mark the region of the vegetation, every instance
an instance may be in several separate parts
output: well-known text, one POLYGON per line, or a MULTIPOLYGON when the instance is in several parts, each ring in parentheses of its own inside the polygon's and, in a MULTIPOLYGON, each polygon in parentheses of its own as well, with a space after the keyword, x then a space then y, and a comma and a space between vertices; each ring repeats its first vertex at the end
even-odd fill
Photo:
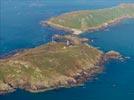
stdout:
MULTIPOLYGON (((93 74, 99 72, 101 69, 100 65, 101 67, 102 62, 107 60, 108 59, 120 58, 121 57, 119 53, 112 51, 105 54, 98 50, 85 43, 85 42, 89 41, 85 38, 80 38, 73 35, 68 35, 62 36, 56 35, 52 38, 58 39, 57 40, 61 39, 61 41, 57 43, 58 42, 54 42, 34 48, 26 50, 25 51, 16 53, 16 54, 4 59, 0 59, 0 93, 4 93, 8 92, 13 91, 17 88, 19 88, 27 90, 32 92, 36 92, 44 90, 48 90, 61 87, 68 87, 81 84, 82 83, 89 77, 93 74), (66 42, 70 42, 68 43, 66 45, 66 42)), ((77 29, 83 31, 87 30, 90 28, 95 28, 102 25, 106 25, 110 22, 116 19, 124 17, 131 18, 129 17, 134 17, 134 5, 132 4, 124 4, 117 7, 110 8, 97 10, 92 10, 81 11, 69 13, 53 18, 48 21, 52 25, 58 25, 63 27, 61 28, 65 27, 77 30, 77 29)))
POLYGON ((0 91, 4 90, 6 91, 10 89, 11 87, 16 88, 16 87, 23 88, 29 91, 38 91, 38 90, 54 88, 62 86, 72 86, 68 83, 71 81, 71 84, 78 84, 74 77, 84 70, 87 71, 87 70, 96 69, 100 69, 99 67, 95 67, 100 60, 102 55, 102 53, 98 50, 85 44, 76 45, 72 46, 67 46, 66 44, 62 43, 48 43, 50 44, 40 46, 40 47, 35 48, 23 51, 16 54, 8 58, 0 60, 0 91), (4 88, 2 87, 7 86, 4 88), (11 86, 10 88, 8 87, 11 86))
POLYGON ((66 27, 64 28, 77 29, 83 31, 85 31, 92 28, 96 28, 102 25, 104 25, 104 26, 113 21, 124 17, 127 18, 134 17, 134 4, 122 4, 116 7, 102 9, 96 10, 87 10, 79 11, 63 14, 63 15, 52 18, 48 21, 48 24, 52 25, 52 24, 56 26, 56 25, 59 26, 66 27))

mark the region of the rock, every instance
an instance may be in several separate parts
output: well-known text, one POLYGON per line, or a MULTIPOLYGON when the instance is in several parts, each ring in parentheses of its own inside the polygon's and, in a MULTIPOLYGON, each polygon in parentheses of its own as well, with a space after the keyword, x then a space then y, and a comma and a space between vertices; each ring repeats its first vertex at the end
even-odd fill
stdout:
POLYGON ((6 93, 15 91, 16 90, 9 85, 1 81, 0 82, 0 94, 5 94, 6 93))
POLYGON ((110 51, 106 53, 105 52, 104 60, 115 59, 122 59, 123 58, 121 54, 118 52, 112 50, 110 51))

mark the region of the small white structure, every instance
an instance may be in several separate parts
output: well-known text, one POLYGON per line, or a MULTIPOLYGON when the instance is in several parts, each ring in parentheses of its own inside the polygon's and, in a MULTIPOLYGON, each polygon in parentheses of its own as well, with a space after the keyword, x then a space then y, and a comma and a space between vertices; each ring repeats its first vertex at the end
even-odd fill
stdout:
POLYGON ((70 45, 70 41, 68 40, 67 39, 66 45, 69 46, 70 45))
POLYGON ((105 26, 108 26, 108 23, 104 23, 105 26))

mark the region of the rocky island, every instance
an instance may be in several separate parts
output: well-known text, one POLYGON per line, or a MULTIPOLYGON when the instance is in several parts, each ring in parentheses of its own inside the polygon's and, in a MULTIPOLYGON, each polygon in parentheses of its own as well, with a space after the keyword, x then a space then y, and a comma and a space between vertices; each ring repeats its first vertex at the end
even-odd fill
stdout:
POLYGON ((102 29, 107 27, 112 24, 115 24, 119 22, 124 19, 133 18, 134 18, 134 5, 133 3, 131 4, 121 4, 118 6, 110 8, 99 9, 95 10, 88 10, 76 11, 68 13, 63 14, 59 16, 55 17, 52 18, 47 21, 42 21, 42 24, 45 25, 47 24, 48 25, 53 27, 62 29, 70 32, 74 34, 78 35, 84 32, 89 31, 94 31, 102 29))
MULTIPOLYGON (((63 87, 68 87, 77 86, 83 84, 86 80, 90 79, 97 73, 101 72, 103 69, 103 64, 109 59, 119 59, 122 57, 119 52, 111 51, 105 53, 98 49, 85 42, 89 41, 90 40, 74 35, 54 35, 52 38, 53 41, 46 44, 34 48, 28 49, 22 51, 5 58, 0 59, 0 94, 11 92, 15 91, 18 88, 23 89, 27 91, 34 92, 38 92, 55 89, 63 87)), ((134 5, 132 4, 123 4, 119 6, 111 8, 97 10, 89 11, 81 11, 69 13, 56 17, 52 18, 46 22, 47 21, 43 22, 44 25, 44 23, 55 27, 62 28, 66 30, 73 31, 73 34, 79 34, 82 32, 89 30, 91 31, 99 29, 112 23, 114 23, 120 20, 121 19, 134 17, 134 5)))
POLYGON ((25 50, 21 52, 19 52, 6 58, 0 59, 0 94, 11 92, 15 91, 17 88, 24 89, 31 92, 39 92, 58 88, 63 87, 70 87, 79 85, 83 84, 86 80, 91 78, 93 75, 102 71, 103 67, 102 67, 104 62, 109 59, 112 59, 120 57, 120 54, 117 53, 112 51, 108 53, 105 54, 101 51, 93 47, 82 41, 80 40, 86 40, 84 37, 84 39, 68 35, 64 36, 53 36, 60 39, 64 38, 64 41, 52 42, 49 43, 35 48, 25 50), (73 42, 75 41, 80 41, 78 42, 73 42))
POLYGON ((48 90, 61 87, 70 87, 74 85, 78 85, 82 83, 86 80, 86 78, 97 72, 101 71, 102 68, 100 67, 101 65, 102 58, 103 53, 95 48, 91 47, 90 47, 86 44, 81 45, 81 44, 77 45, 73 45, 69 46, 65 44, 60 42, 56 43, 49 43, 45 45, 24 51, 16 54, 8 58, 0 60, 0 93, 16 90, 14 89, 19 88, 27 90, 33 92, 48 90))

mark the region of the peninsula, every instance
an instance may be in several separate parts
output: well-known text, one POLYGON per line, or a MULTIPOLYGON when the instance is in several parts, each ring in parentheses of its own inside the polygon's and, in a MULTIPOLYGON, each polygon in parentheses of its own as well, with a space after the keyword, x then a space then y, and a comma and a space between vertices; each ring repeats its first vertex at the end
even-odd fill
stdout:
POLYGON ((133 3, 131 4, 121 4, 118 6, 110 8, 99 9, 95 10, 88 10, 76 11, 68 13, 63 14, 59 16, 51 18, 47 21, 42 21, 42 24, 45 25, 47 25, 46 24, 56 28, 59 28, 73 33, 74 34, 78 35, 84 32, 89 31, 94 31, 108 27, 109 25, 117 23, 124 19, 130 18, 134 18, 134 5, 133 3))

